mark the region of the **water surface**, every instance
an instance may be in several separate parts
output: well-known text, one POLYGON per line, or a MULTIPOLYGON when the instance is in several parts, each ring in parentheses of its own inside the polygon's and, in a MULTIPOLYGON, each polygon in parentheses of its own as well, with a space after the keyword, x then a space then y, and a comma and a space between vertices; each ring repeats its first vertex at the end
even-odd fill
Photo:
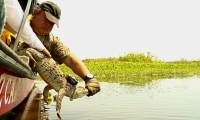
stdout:
MULTIPOLYGON (((100 82, 102 90, 97 94, 91 97, 85 97, 71 101, 66 97, 63 99, 61 111, 61 115, 64 120, 70 119, 71 120, 133 120, 200 120, 200 78, 195 76, 196 77, 182 78, 178 79, 178 78, 165 79, 157 80, 153 80, 141 86, 131 85, 126 84, 114 83, 100 82)), ((48 105, 44 106, 48 108, 45 112, 43 116, 50 120, 58 120, 55 109, 55 102, 52 102, 48 105)), ((36 85, 42 90, 47 83, 39 82, 36 85)), ((49 91, 54 95, 58 94, 53 90, 49 91)), ((84 86, 84 83, 78 83, 83 86, 84 86)))

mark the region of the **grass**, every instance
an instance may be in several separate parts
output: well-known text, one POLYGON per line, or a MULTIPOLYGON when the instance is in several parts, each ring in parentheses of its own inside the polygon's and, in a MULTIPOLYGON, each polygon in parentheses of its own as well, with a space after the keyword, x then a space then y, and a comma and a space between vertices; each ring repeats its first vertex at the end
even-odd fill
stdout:
MULTIPOLYGON (((83 60, 83 61, 91 72, 92 73, 100 80, 105 81, 108 77, 111 82, 113 77, 116 82, 116 78, 126 78, 124 79, 131 78, 137 78, 158 77, 164 77, 169 76, 167 77, 174 76, 191 76, 198 75, 200 72, 200 60, 191 61, 183 59, 177 61, 169 62, 162 61, 160 60, 149 52, 147 54, 141 53, 132 53, 126 54, 117 58, 109 58, 89 59, 83 60)), ((71 70, 64 65, 60 65, 61 70, 66 74, 71 74, 77 77, 71 70)))

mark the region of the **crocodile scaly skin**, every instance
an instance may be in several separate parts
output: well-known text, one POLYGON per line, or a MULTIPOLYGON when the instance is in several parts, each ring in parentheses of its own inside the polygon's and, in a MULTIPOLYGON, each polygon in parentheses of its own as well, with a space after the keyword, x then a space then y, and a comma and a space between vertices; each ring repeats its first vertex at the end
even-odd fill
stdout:
POLYGON ((70 85, 67 81, 66 82, 65 76, 55 61, 51 58, 46 57, 43 53, 36 50, 32 48, 27 48, 26 53, 26 54, 34 64, 34 66, 36 70, 44 81, 48 84, 44 89, 43 93, 44 99, 46 102, 49 90, 54 89, 57 93, 58 91, 58 96, 56 102, 56 108, 58 117, 61 119, 60 113, 62 98, 65 96, 69 97, 71 100, 74 99, 80 98, 87 95, 88 94, 88 90, 86 88, 79 86, 78 87, 70 85))

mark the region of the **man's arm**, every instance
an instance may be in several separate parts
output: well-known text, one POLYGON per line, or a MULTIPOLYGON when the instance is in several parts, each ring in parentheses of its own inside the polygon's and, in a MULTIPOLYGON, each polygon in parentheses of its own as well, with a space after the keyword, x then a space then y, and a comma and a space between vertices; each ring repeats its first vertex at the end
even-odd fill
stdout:
POLYGON ((88 69, 85 65, 75 54, 72 54, 66 58, 63 63, 67 66, 72 69, 72 71, 83 79, 84 79, 85 76, 89 73, 90 73, 88 69))

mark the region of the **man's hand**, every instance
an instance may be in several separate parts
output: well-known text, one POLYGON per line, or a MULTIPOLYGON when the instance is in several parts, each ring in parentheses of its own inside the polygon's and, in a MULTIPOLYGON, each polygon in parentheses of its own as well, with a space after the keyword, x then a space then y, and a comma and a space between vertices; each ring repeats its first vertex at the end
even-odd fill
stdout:
POLYGON ((97 80, 93 78, 94 79, 91 79, 87 81, 85 81, 86 85, 86 87, 88 90, 89 94, 86 96, 92 96, 97 93, 101 90, 100 85, 97 81, 97 80))
POLYGON ((51 58, 51 55, 47 49, 46 48, 42 51, 47 57, 51 58))

